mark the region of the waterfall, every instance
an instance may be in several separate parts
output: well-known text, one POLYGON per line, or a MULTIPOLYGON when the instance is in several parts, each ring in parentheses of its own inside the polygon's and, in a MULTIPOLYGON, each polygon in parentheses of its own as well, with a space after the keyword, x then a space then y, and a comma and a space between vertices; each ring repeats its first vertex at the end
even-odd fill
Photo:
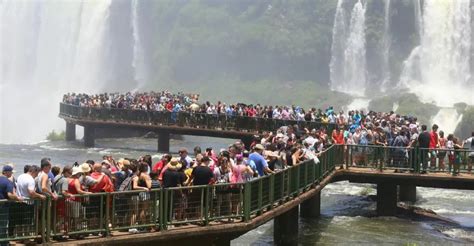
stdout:
POLYGON ((333 31, 333 51, 331 61, 331 88, 343 92, 355 95, 362 96, 365 94, 366 79, 366 51, 365 28, 365 19, 366 5, 360 0, 358 0, 352 10, 347 35, 346 32, 344 14, 342 3, 344 1, 339 1, 338 3, 333 31))
POLYGON ((424 102, 434 102, 439 105, 444 106, 451 106, 457 102, 465 102, 469 104, 474 104, 474 97, 472 96, 473 86, 473 80, 470 69, 471 39, 471 12, 469 0, 448 1, 444 0, 433 0, 429 1, 424 1, 422 13, 422 20, 418 20, 420 27, 420 46, 414 49, 405 63, 404 70, 400 79, 400 84, 405 86, 411 91, 417 94, 424 102))
POLYGON ((338 90, 339 86, 343 84, 345 79, 344 76, 344 51, 346 43, 346 12, 343 6, 344 0, 338 0, 334 22, 332 34, 331 58, 330 63, 330 70, 331 90, 338 90))
POLYGON ((382 43, 382 54, 383 68, 382 66, 383 72, 382 70, 383 79, 381 89, 384 92, 387 88, 388 85, 390 85, 391 74, 390 69, 390 60, 389 60, 391 44, 390 23, 391 23, 390 18, 390 8, 391 0, 385 0, 384 17, 384 31, 382 43))
POLYGON ((133 55, 132 66, 134 70, 134 78, 137 83, 137 89, 142 89, 145 85, 148 79, 148 72, 146 66, 144 50, 142 41, 140 35, 139 10, 139 4, 140 0, 132 0, 131 3, 132 7, 131 8, 131 20, 133 35, 133 55))
MULTIPOLYGON (((111 8, 115 6, 115 10, 125 15, 131 11, 129 2, 108 0, 94 1, 85 0, 71 1, 33 1, 1 0, 0 5, 0 116, 0 143, 23 143, 40 141, 53 129, 64 129, 64 122, 57 117, 58 105, 64 93, 71 92, 82 92, 93 93, 123 89, 115 83, 117 74, 130 71, 130 68, 117 65, 116 52, 127 53, 127 48, 132 49, 131 41, 124 42, 133 32, 121 26, 119 30, 111 30, 111 8)), ((130 82, 127 88, 132 89, 137 86, 130 82)), ((131 57, 127 65, 131 67, 131 57)))
POLYGON ((423 22, 422 7, 421 0, 415 0, 414 6, 416 26, 416 29, 418 33, 418 37, 420 40, 421 43, 421 39, 423 30, 423 22))
POLYGON ((449 134, 454 133, 458 124, 461 122, 462 118, 462 114, 460 115, 455 108, 441 108, 431 121, 433 123, 431 124, 436 124, 438 125, 440 130, 444 131, 445 135, 445 137, 449 134))
POLYGON ((369 110, 369 106, 371 99, 365 98, 354 98, 352 102, 345 107, 342 108, 347 112, 351 110, 362 110, 366 112, 369 110))

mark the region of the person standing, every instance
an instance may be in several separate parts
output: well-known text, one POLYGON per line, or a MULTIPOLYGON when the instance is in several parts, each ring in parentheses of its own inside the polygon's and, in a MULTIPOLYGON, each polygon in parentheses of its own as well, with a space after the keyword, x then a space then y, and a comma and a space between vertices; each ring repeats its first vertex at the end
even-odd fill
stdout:
POLYGON ((445 166, 446 150, 446 146, 447 140, 444 136, 444 132, 440 130, 439 135, 439 148, 438 155, 439 167, 440 171, 445 171, 445 166))
POLYGON ((422 125, 421 130, 422 128, 422 132, 419 134, 418 139, 419 150, 420 156, 420 160, 422 164, 422 174, 426 174, 427 165, 429 156, 428 155, 430 145, 431 137, 430 133, 427 131, 427 127, 426 125, 422 125))
MULTIPOLYGON (((186 179, 186 175, 182 172, 178 172, 182 167, 177 158, 172 158, 167 166, 166 170, 164 171, 163 178, 163 188, 179 187, 183 186, 186 179)), ((172 191, 173 199, 173 203, 168 204, 171 208, 170 212, 175 215, 176 219, 181 220, 184 215, 184 204, 182 204, 184 194, 181 189, 172 191)))
MULTIPOLYGON (((210 162, 210 158, 208 156, 204 156, 196 167, 193 168, 191 175, 189 179, 188 184, 192 183, 193 186, 206 185, 212 183, 214 176, 212 170, 208 166, 210 162)), ((192 212, 196 219, 199 216, 201 209, 201 194, 202 196, 202 201, 206 201, 207 197, 206 196, 206 192, 201 192, 206 190, 199 189, 193 189, 190 195, 189 200, 189 204, 193 204, 192 208, 194 208, 192 212)))
POLYGON ((22 215, 20 219, 22 224, 31 225, 27 228, 23 228, 26 230, 34 229, 31 227, 35 226, 35 202, 31 199, 36 199, 45 200, 46 196, 37 192, 35 188, 35 179, 40 171, 40 169, 37 165, 33 165, 29 168, 28 172, 20 175, 17 180, 17 193, 19 197, 27 201, 21 204, 22 215))
POLYGON ((52 190, 52 183, 50 177, 49 179, 49 174, 51 170, 52 166, 49 160, 50 159, 42 159, 41 162, 41 170, 35 180, 36 182, 36 188, 38 192, 51 197, 53 200, 57 200, 57 196, 52 190))
POLYGON ((438 128, 438 124, 434 124, 430 133, 429 151, 430 159, 430 168, 432 169, 436 169, 437 148, 439 148, 439 137, 437 132, 438 128))
POLYGON ((471 173, 472 171, 472 166, 474 162, 474 131, 471 133, 471 137, 467 138, 464 142, 463 146, 469 148, 469 152, 468 157, 469 157, 468 166, 468 172, 471 173))
POLYGON ((256 144, 254 148, 254 152, 253 153, 249 155, 249 159, 253 161, 254 161, 259 176, 263 176, 266 174, 270 174, 274 173, 268 166, 268 164, 264 157, 263 156, 264 147, 260 144, 256 144))
MULTIPOLYGON (((7 238, 14 235, 8 232, 13 232, 14 227, 16 223, 12 223, 14 218, 19 215, 11 214, 10 213, 13 207, 19 204, 17 204, 5 202, 1 201, 0 204, 0 246, 8 246, 10 242, 6 241, 1 241, 2 238, 7 238)), ((18 197, 15 193, 14 184, 10 179, 13 175, 13 168, 9 165, 5 165, 2 170, 2 174, 0 177, 0 200, 18 201, 22 201, 22 198, 18 197)))

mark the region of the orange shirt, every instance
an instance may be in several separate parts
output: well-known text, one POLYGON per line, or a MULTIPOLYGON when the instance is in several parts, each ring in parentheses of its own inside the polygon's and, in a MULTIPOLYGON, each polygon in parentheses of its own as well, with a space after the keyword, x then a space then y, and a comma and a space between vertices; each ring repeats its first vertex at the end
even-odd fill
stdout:
POLYGON ((340 130, 338 135, 337 131, 333 131, 332 135, 333 141, 334 139, 334 144, 344 144, 344 135, 342 131, 341 132, 340 130))

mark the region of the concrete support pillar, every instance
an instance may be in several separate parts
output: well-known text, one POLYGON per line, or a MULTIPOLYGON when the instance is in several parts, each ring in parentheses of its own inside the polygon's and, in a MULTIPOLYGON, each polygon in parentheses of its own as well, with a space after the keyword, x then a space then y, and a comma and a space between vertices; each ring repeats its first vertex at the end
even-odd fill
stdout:
POLYGON ((94 147, 95 145, 95 127, 93 126, 84 126, 84 145, 87 147, 94 147))
POLYGON ((296 206, 285 213, 278 216, 274 218, 274 243, 277 245, 299 245, 297 240, 298 236, 298 218, 299 208, 300 207, 296 206))
POLYGON ((158 152, 169 152, 170 148, 170 133, 167 131, 159 131, 158 134, 158 152))
POLYGON ((412 185, 399 185, 399 200, 401 201, 416 202, 416 186, 412 185))
POLYGON ((72 123, 66 122, 66 131, 65 133, 66 141, 75 141, 76 139, 76 125, 72 123))
POLYGON ((377 184, 377 214, 380 216, 393 216, 396 214, 397 210, 397 203, 398 199, 397 194, 397 185, 392 183, 381 183, 377 184))
POLYGON ((306 218, 316 218, 320 216, 320 208, 321 192, 320 192, 315 195, 309 199, 300 204, 300 213, 301 217, 306 218))

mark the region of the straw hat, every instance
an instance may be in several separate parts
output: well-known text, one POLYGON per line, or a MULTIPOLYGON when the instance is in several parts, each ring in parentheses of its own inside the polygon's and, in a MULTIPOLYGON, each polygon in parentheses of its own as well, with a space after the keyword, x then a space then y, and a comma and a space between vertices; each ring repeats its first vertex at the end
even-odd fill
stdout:
POLYGON ((182 165, 179 162, 177 158, 172 158, 169 163, 168 165, 168 169, 173 170, 177 170, 181 169, 182 165))
POLYGON ((263 145, 259 144, 256 144, 254 147, 254 149, 259 150, 264 150, 264 149, 263 145))
POLYGON ((84 163, 80 165, 81 172, 86 173, 90 172, 91 170, 91 168, 89 164, 88 163, 84 163))

